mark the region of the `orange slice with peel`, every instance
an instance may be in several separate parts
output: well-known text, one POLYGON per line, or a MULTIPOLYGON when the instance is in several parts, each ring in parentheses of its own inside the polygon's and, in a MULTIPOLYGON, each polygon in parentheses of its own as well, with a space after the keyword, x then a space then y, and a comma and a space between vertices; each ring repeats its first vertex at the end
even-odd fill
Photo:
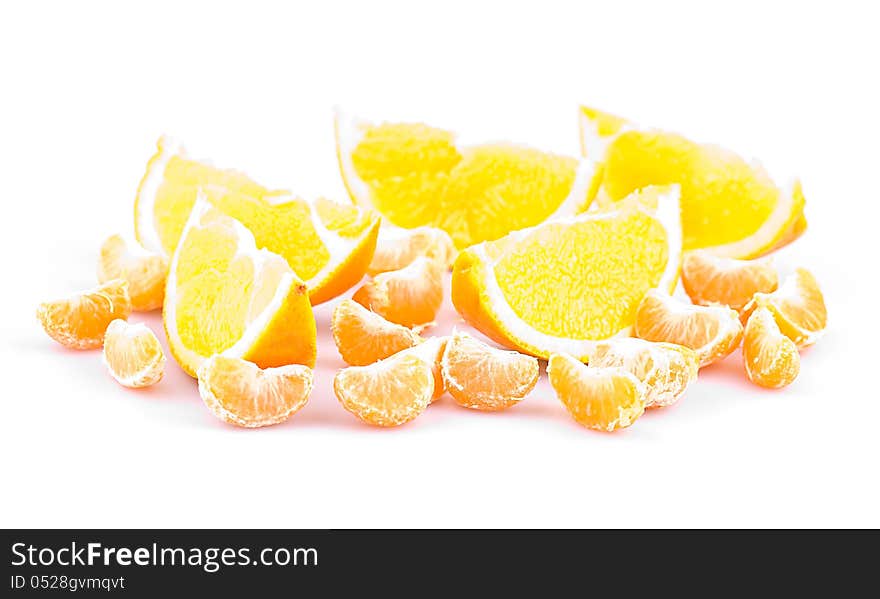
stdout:
POLYGON ((412 420, 422 413, 432 400, 434 389, 434 380, 431 366, 421 357, 402 352, 367 366, 353 366, 341 370, 334 376, 333 387, 337 398, 345 409, 367 424, 385 427, 398 426, 412 420))
POLYGON ((353 300, 347 299, 342 301, 335 307, 331 319, 331 331, 337 348, 345 363, 354 366, 364 366, 388 357, 398 352, 421 343, 422 339, 419 335, 408 328, 388 321, 381 316, 365 308, 353 300))
POLYGON ((460 253, 452 270, 452 300, 459 314, 476 329, 499 343, 531 355, 547 358, 553 353, 568 353, 586 362, 596 342, 617 336, 628 336, 635 317, 636 308, 646 292, 658 286, 671 291, 675 286, 679 272, 681 242, 677 187, 647 188, 614 210, 590 212, 552 221, 513 233, 501 239, 472 246, 460 253))
POLYGON ((755 293, 770 293, 778 288, 778 276, 769 258, 756 260, 742 260, 718 257, 703 249, 684 253, 681 276, 684 289, 694 304, 706 306, 725 306, 741 312, 751 300, 755 293))
POLYGON ((307 366, 295 364, 263 369, 246 360, 215 355, 203 363, 198 372, 199 392, 205 404, 221 420, 241 427, 254 428, 277 424, 287 420, 307 403, 313 386, 313 370, 307 366))
POLYGON ((214 354, 251 361, 261 368, 275 367, 295 363, 313 367, 316 359, 316 327, 306 287, 283 258, 264 249, 258 250, 253 235, 242 224, 215 208, 204 199, 199 199, 194 206, 171 262, 166 285, 163 319, 171 353, 186 372, 194 377, 202 363, 214 354))
POLYGON ((37 310, 37 317, 47 334, 54 340, 68 348, 81 350, 98 348, 103 345, 105 333, 111 322, 116 319, 128 319, 132 308, 128 292, 128 283, 121 279, 113 279, 85 292, 75 294, 65 298, 41 303, 37 310))
POLYGON ((436 260, 445 270, 449 270, 453 263, 457 252, 451 238, 445 231, 434 227, 424 226, 413 229, 403 229, 391 226, 383 226, 380 230, 375 253, 368 269, 368 274, 374 276, 379 273, 403 269, 410 264, 417 258, 422 256, 436 260))
POLYGON ((267 189, 242 173, 216 168, 207 163, 190 158, 179 144, 167 138, 162 138, 139 187, 135 207, 135 227, 138 239, 147 249, 168 256, 172 255, 180 239, 188 216, 200 192, 215 208, 239 221, 253 233, 257 245, 283 257, 294 271, 307 285, 312 303, 319 304, 341 294, 359 282, 371 261, 378 233, 379 218, 373 213, 348 204, 340 204, 323 198, 312 201, 299 198, 287 192, 267 189))
POLYGON ((827 310, 822 292, 814 276, 806 269, 800 268, 787 278, 777 290, 771 293, 756 293, 751 303, 746 310, 747 314, 756 307, 765 306, 774 317, 781 331, 800 348, 812 345, 822 336, 827 325, 827 310))
POLYGON ((415 259, 411 264, 400 270, 385 272, 377 275, 360 287, 353 296, 353 300, 391 322, 410 327, 426 325, 433 322, 442 303, 443 295, 443 273, 439 264, 434 260, 423 256, 415 259))
POLYGON ((635 375, 621 367, 606 367, 586 366, 576 358, 567 354, 552 354, 548 362, 547 370, 550 383, 560 400, 574 420, 583 426, 591 429, 609 432, 629 426, 644 413, 646 402, 646 387, 635 375))
POLYGON ((137 244, 128 242, 121 235, 112 235, 101 246, 97 272, 99 282, 104 283, 113 279, 125 279, 128 283, 128 289, 133 311, 148 311, 162 308, 165 284, 168 268, 168 259, 163 255, 146 250, 137 244))
POLYGON ((519 403, 535 388, 539 375, 538 359, 513 351, 506 351, 490 347, 465 333, 455 332, 447 342, 441 361, 441 371, 446 388, 457 403, 464 407, 485 411, 503 410, 519 403))
POLYGON ((758 307, 751 314, 746 325, 743 342, 743 362, 749 380, 761 386, 771 388, 780 388, 793 382, 798 375, 800 368, 800 358, 796 344, 781 332, 770 310, 764 307, 758 307))
POLYGON ((698 306, 682 302, 664 293, 654 290, 647 294, 639 306, 635 320, 634 332, 635 336, 649 341, 673 343, 690 348, 697 353, 702 368, 730 354, 738 347, 742 337, 743 328, 737 312, 729 308, 721 307, 698 306))
POLYGON ((112 321, 106 330, 103 347, 103 360, 113 378, 121 385, 132 388, 139 388, 152 385, 160 381, 164 372, 165 356, 159 341, 153 332, 144 323, 131 324, 120 318, 112 321))

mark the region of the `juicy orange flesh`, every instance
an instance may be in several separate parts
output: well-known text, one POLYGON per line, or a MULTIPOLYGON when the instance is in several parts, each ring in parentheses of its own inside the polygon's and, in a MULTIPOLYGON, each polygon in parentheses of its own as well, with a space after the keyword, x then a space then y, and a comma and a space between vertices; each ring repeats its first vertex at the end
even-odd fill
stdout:
POLYGON ((686 250, 738 241, 754 233, 772 212, 780 192, 768 175, 760 168, 748 163, 736 154, 716 146, 698 144, 678 135, 656 131, 628 131, 623 133, 610 144, 606 154, 604 188, 612 199, 619 200, 635 190, 651 184, 680 184, 683 221, 683 245, 686 250), (723 211, 718 206, 727 206, 723 211))
POLYGON ((665 229, 657 220, 640 211, 633 211, 627 218, 593 220, 572 225, 547 225, 534 232, 527 238, 511 246, 495 267, 495 274, 505 298, 518 316, 542 333, 574 339, 604 339, 631 325, 638 305, 645 293, 658 285, 668 259, 668 247, 665 229), (591 315, 587 318, 570 318, 572 314, 591 315), (549 270, 547 264, 557 265, 549 270), (593 276, 594 271, 603 275, 593 276))
POLYGON ((110 370, 120 378, 127 379, 145 371, 162 358, 163 352, 157 338, 148 330, 138 331, 132 327, 125 326, 127 328, 117 329, 111 326, 105 339, 104 350, 104 356, 110 370))
POLYGON ((334 390, 344 407, 368 423, 383 426, 394 426, 410 420, 422 412, 431 400, 433 392, 433 373, 429 365, 422 359, 413 355, 398 355, 369 366, 346 368, 339 372, 334 379, 334 390))
POLYGON ((796 344, 781 332, 772 315, 766 308, 758 308, 751 315, 746 326, 743 342, 743 357, 749 379, 760 385, 773 388, 784 386, 790 383, 797 377, 800 367, 800 359, 796 344))

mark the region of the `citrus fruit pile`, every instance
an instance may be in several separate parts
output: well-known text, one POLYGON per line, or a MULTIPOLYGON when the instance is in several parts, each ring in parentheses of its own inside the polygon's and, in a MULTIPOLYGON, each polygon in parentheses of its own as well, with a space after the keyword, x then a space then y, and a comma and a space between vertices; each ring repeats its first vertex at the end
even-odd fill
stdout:
POLYGON ((463 408, 497 413, 526 401, 538 384, 543 360, 550 385, 572 420, 590 429, 612 431, 631 426, 647 409, 670 406, 681 399, 702 369, 741 350, 745 378, 760 386, 775 389, 793 383, 801 368, 801 349, 816 342, 826 329, 827 311, 815 276, 801 267, 782 279, 767 254, 799 238, 807 228, 800 182, 779 186, 760 165, 717 146, 695 142, 678 134, 640 126, 608 113, 583 106, 579 112, 583 157, 564 156, 510 143, 461 145, 453 132, 421 123, 373 122, 336 113, 337 161, 351 200, 309 199, 261 185, 244 174, 192 158, 177 142, 162 137, 136 192, 133 240, 114 234, 100 246, 96 288, 39 305, 37 316, 47 334, 65 347, 82 350, 101 348, 106 369, 119 384, 135 389, 159 383, 167 361, 159 338, 143 323, 129 322, 133 313, 161 309, 168 349, 183 371, 195 378, 204 404, 219 420, 247 428, 283 423, 306 404, 314 387, 317 331, 313 306, 333 300, 330 332, 345 366, 334 375, 332 387, 340 406, 368 425, 389 427, 411 422, 445 394, 463 408), (462 329, 445 336, 429 336, 447 292, 462 320, 498 345, 486 343, 462 329))

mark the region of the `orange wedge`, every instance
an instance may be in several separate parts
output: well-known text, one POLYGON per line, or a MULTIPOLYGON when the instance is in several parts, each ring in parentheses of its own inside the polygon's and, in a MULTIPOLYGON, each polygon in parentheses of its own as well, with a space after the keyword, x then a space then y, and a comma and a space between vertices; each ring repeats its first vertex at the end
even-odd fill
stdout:
POLYGON ((644 412, 646 404, 646 387, 634 374, 621 367, 603 367, 587 366, 571 355, 565 354, 552 354, 549 360, 547 370, 550 382, 558 397, 575 421, 587 428, 609 432, 630 426, 644 412))
POLYGON ((437 261, 424 257, 419 257, 406 267, 400 270, 381 273, 367 282, 354 294, 352 299, 391 322, 410 327, 425 325, 433 322, 442 303, 443 289, 442 277, 443 273, 437 261))
POLYGON ((800 358, 797 347, 793 341, 782 333, 771 312, 766 307, 759 307, 751 313, 745 328, 743 344, 743 362, 749 380, 761 386, 771 388, 780 388, 793 382, 798 375, 800 368, 800 358))
POLYGON ((446 390, 446 385, 442 375, 441 361, 449 338, 447 335, 440 337, 431 337, 411 348, 401 351, 398 355, 412 355, 421 358, 431 367, 434 381, 434 389, 432 397, 432 402, 440 397, 446 390))
POLYGON ((621 367, 636 376, 646 387, 645 403, 647 408, 670 406, 681 398, 689 384, 696 380, 699 367, 699 359, 696 352, 689 348, 671 343, 651 342, 635 338, 622 338, 598 343, 590 359, 590 366, 603 367, 621 367))
POLYGON ((155 334, 143 323, 130 324, 120 318, 111 322, 106 331, 103 347, 103 360, 113 378, 124 387, 139 388, 152 385, 160 381, 164 373, 165 355, 155 334))
POLYGON ((388 321, 379 315, 365 308, 353 300, 347 299, 340 302, 333 311, 331 322, 331 331, 337 348, 345 363, 354 366, 364 366, 385 358, 405 349, 415 346, 421 342, 420 336, 408 328, 388 321))
POLYGON ((778 288, 778 277, 770 259, 750 260, 740 260, 715 256, 703 249, 685 253, 682 266, 682 282, 685 290, 693 303, 706 306, 725 306, 741 312, 756 293, 770 293, 778 288))
POLYGON ((650 341, 674 343, 690 348, 697 353, 702 368, 728 355, 738 347, 742 337, 743 328, 736 311, 723 307, 696 306, 679 301, 666 294, 655 290, 647 293, 637 310, 634 329, 635 336, 650 341))
POLYGON ((816 342, 823 334, 827 325, 827 311, 822 292, 814 276, 807 269, 799 268, 773 293, 756 293, 747 311, 762 306, 767 308, 775 318, 780 330, 800 348, 808 346, 816 342))
POLYGON ((168 270, 168 259, 164 256, 147 250, 135 244, 129 244, 119 235, 112 235, 102 244, 97 272, 99 282, 104 283, 113 279, 125 279, 128 283, 128 289, 133 311, 148 311, 161 308, 163 302, 165 282, 168 270))
POLYGON ((251 428, 267 426, 283 422, 303 407, 307 402, 313 386, 313 369, 303 365, 293 364, 263 370, 251 362, 238 358, 231 358, 215 355, 203 363, 198 372, 199 392, 204 402, 218 418, 231 424, 251 428))
POLYGON ((493 348, 465 333, 457 332, 448 340, 441 362, 441 371, 447 389, 457 403, 464 407, 486 411, 495 411, 508 408, 522 401, 534 389, 539 375, 539 365, 537 359, 512 351, 506 351, 493 348))
POLYGON ((367 424, 385 427, 397 426, 410 421, 422 413, 432 400, 434 389, 434 380, 431 366, 421 357, 404 353, 400 353, 367 366, 356 366, 342 369, 335 375, 333 385, 335 394, 343 407, 367 424))
POLYGON ((129 284, 121 279, 115 279, 102 284, 91 290, 62 299, 41 303, 37 310, 37 317, 47 334, 53 339, 66 347, 74 349, 91 349, 103 346, 105 331, 114 319, 127 319, 132 308, 127 289, 129 284))
POLYGON ((457 254, 453 241, 446 232, 438 228, 426 226, 410 229, 405 229, 389 226, 380 229, 376 250, 367 272, 373 276, 383 272, 399 270, 409 265, 417 258, 422 256, 436 260, 446 270, 450 269, 457 254))

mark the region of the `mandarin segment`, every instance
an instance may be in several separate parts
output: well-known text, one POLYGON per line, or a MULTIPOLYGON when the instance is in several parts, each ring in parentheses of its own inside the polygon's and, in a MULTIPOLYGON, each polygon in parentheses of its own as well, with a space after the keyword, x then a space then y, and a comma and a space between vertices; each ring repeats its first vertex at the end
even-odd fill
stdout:
POLYGON ((457 254, 453 241, 446 232, 434 227, 423 226, 411 230, 388 227, 380 230, 376 249, 367 273, 372 276, 385 272, 402 269, 410 264, 417 258, 422 256, 436 260, 446 270, 450 269, 457 254))
POLYGON ((629 426, 644 413, 646 405, 646 386, 634 375, 622 367, 605 367, 587 366, 571 355, 565 354, 552 354, 548 362, 547 370, 550 383, 561 402, 574 420, 583 426, 591 429, 609 432, 629 426))
POLYGON ((441 337, 431 337, 411 348, 401 351, 399 355, 413 355, 422 359, 431 366, 434 382, 434 389, 431 402, 436 400, 446 392, 446 385, 442 375, 442 367, 441 362, 449 337, 443 336, 441 337))
POLYGON ((160 381, 163 375, 166 359, 160 343, 154 333, 144 323, 130 324, 120 318, 111 322, 106 331, 103 346, 103 360, 111 375, 118 383, 126 387, 135 388, 150 386, 160 381))
POLYGON ((757 385, 769 388, 779 388, 791 384, 799 374, 800 366, 800 358, 796 344, 781 332, 772 314, 767 308, 760 307, 753 311, 746 324, 743 345, 743 362, 748 378, 757 385))
POLYGON ((128 289, 133 311, 149 311, 161 308, 164 297, 164 290, 168 267, 168 259, 163 255, 149 251, 133 243, 128 243, 121 235, 112 235, 101 245, 97 274, 99 284, 114 279, 123 279, 128 282, 128 289))
POLYGON ((365 283, 353 296, 353 300, 391 322, 408 327, 425 325, 433 322, 442 303, 443 293, 442 269, 436 261, 425 257, 419 257, 408 266, 400 270, 381 273, 365 283))
POLYGON ((331 319, 331 328, 333 339, 340 354, 346 363, 353 366, 364 366, 388 357, 398 352, 416 345, 422 341, 420 336, 408 328, 388 321, 379 315, 365 308, 353 300, 347 299, 339 303, 334 310, 331 319))
POLYGON ((766 307, 774 317, 781 331, 800 348, 812 345, 823 335, 827 324, 827 310, 822 292, 817 281, 810 271, 799 267, 794 273, 787 277, 783 284, 774 293, 757 293, 746 311, 746 315, 757 307, 766 307))
POLYGON ((112 321, 116 319, 127 319, 131 313, 132 307, 128 292, 128 283, 121 279, 113 279, 85 292, 76 294, 65 298, 41 303, 37 310, 37 317, 47 334, 54 340, 68 348, 81 350, 98 348, 103 345, 105 332, 112 321))
POLYGON ((221 420, 240 427, 254 428, 277 424, 287 420, 307 403, 313 386, 313 370, 307 366, 295 364, 263 369, 246 360, 215 355, 203 362, 198 372, 199 392, 206 406, 221 420))
POLYGON ((537 359, 512 351, 506 351, 493 348, 465 333, 457 332, 447 341, 441 362, 441 371, 446 388, 457 403, 464 407, 485 411, 496 411, 508 408, 522 401, 536 385, 539 375, 539 365, 537 359))
POLYGON ((694 304, 708 306, 725 306, 741 312, 756 293, 770 293, 778 288, 778 276, 770 259, 750 260, 742 260, 718 257, 705 250, 696 250, 685 253, 682 266, 682 281, 684 289, 694 304))
POLYGON ((434 392, 434 379, 431 366, 421 357, 402 352, 368 366, 354 366, 340 370, 334 377, 333 386, 335 394, 343 407, 367 424, 384 427, 399 426, 412 420, 422 413, 431 402, 434 392))

